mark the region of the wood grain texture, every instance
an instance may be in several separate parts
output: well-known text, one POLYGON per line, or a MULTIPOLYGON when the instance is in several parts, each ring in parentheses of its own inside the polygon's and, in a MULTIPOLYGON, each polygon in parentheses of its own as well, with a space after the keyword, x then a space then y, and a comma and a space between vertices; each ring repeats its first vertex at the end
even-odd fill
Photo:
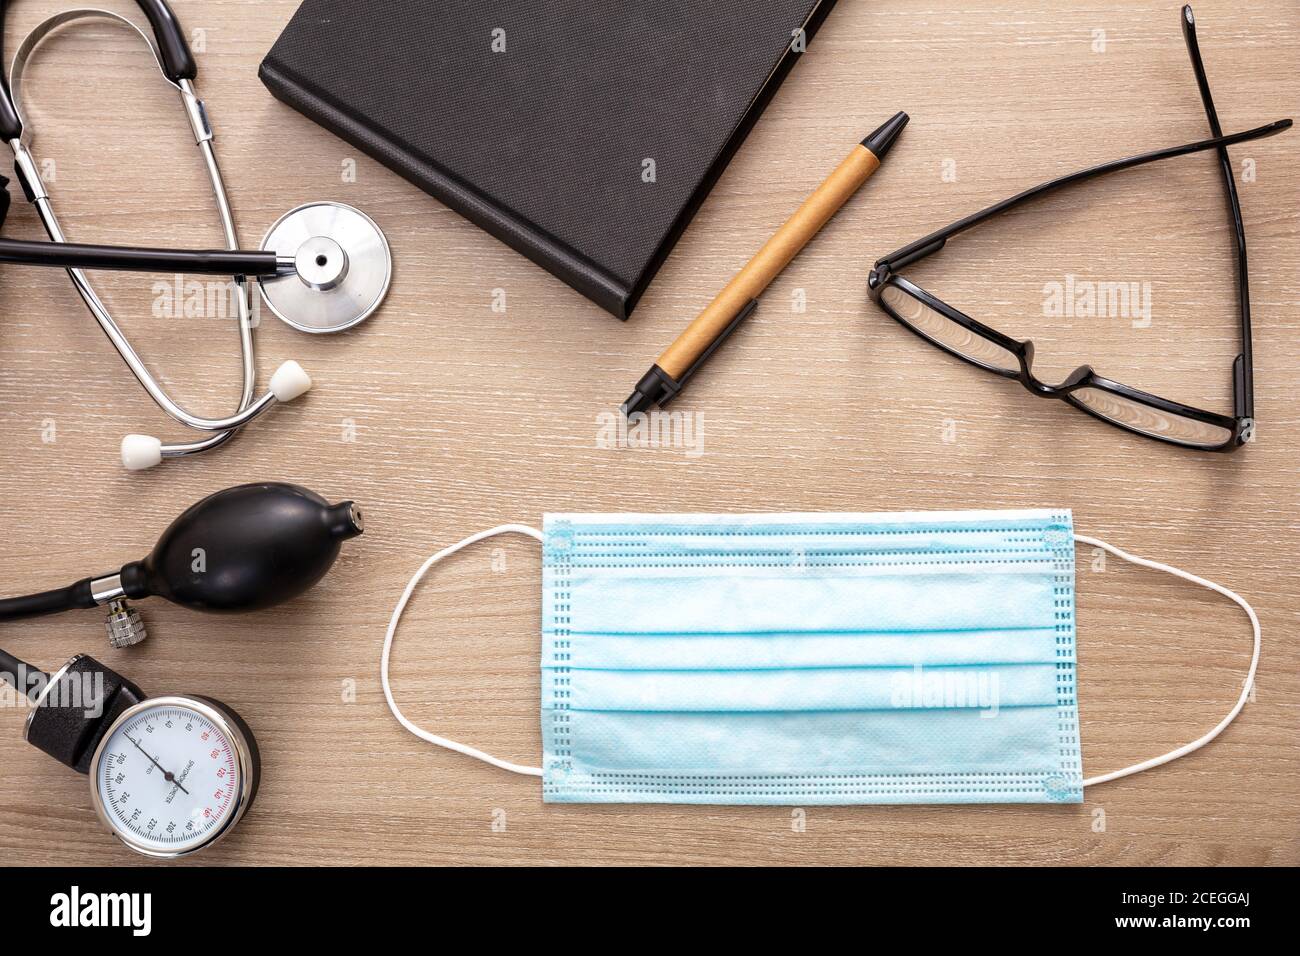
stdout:
MULTIPOLYGON (((1097 161, 1208 136, 1172 0, 1027 3, 1013 0, 842 0, 655 280, 630 324, 621 324, 419 191, 271 98, 255 70, 295 7, 293 0, 175 0, 186 29, 203 31, 200 83, 247 246, 288 207, 331 198, 361 207, 384 227, 397 257, 392 295, 378 317, 339 338, 306 338, 269 317, 257 336, 264 376, 287 357, 308 367, 319 387, 210 457, 127 476, 115 462, 120 436, 136 431, 176 437, 104 340, 62 273, 0 268, 0 592, 49 588, 140 556, 182 507, 225 486, 263 478, 295 481, 366 506, 368 528, 314 594, 276 612, 208 619, 149 602, 150 643, 125 653, 107 650, 95 612, 4 626, 4 647, 47 666, 87 650, 155 692, 197 691, 230 701, 257 730, 267 767, 259 802, 236 835, 199 860, 211 864, 515 863, 1300 864, 1300 612, 1300 405, 1300 221, 1295 132, 1234 149, 1250 246, 1260 440, 1234 455, 1197 455, 1138 439, 939 354, 878 313, 865 298, 866 271, 877 256, 1017 190, 1097 161), (425 556, 477 529, 554 510, 728 511, 933 509, 1070 506, 1080 530, 1225 583, 1254 601, 1265 629, 1256 700, 1214 745, 1164 768, 1087 792, 1084 806, 811 808, 799 833, 788 808, 543 806, 537 784, 420 743, 389 716, 377 678, 384 624, 407 579, 425 556), (648 365, 859 139, 900 108, 913 120, 878 174, 767 292, 761 307, 680 400, 703 421, 704 451, 599 448, 597 415, 615 408, 648 365)), ((1115 380, 1226 411, 1237 335, 1231 238, 1215 159, 1202 154, 1071 189, 964 236, 910 274, 960 308, 1037 343, 1039 370, 1064 374, 1086 361, 1115 380), (1152 319, 1044 317, 1045 284, 1073 277, 1149 288, 1152 319)), ((28 86, 40 160, 55 160, 53 189, 70 239, 217 246, 219 231, 182 114, 142 53, 121 30, 97 26, 59 40, 34 60, 28 86)), ((1111 562, 1100 572, 1079 554, 1079 678, 1085 771, 1100 773, 1165 751, 1213 727, 1238 694, 1250 651, 1248 625, 1234 605, 1169 577, 1111 562)), ((415 598, 395 652, 395 690, 409 716, 436 731, 524 761, 538 759, 538 553, 523 539, 460 553, 415 598)), ((1197 0, 1200 40, 1225 130, 1244 129, 1299 112, 1300 6, 1285 0, 1197 0)), ((95 822, 86 783, 21 742, 22 708, 0 709, 0 850, 9 863, 136 864, 95 822)), ((195 410, 227 410, 237 399, 236 333, 229 318, 156 316, 154 278, 104 275, 101 287, 153 367, 195 410)), ((62 3, 27 0, 11 8, 5 48, 62 3)), ((19 199, 5 234, 41 238, 33 214, 19 199)))

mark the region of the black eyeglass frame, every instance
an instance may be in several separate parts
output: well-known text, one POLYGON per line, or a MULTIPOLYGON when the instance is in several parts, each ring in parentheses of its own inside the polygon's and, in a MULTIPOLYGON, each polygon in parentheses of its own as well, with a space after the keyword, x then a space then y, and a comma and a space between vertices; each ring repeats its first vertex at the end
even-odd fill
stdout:
POLYGON ((949 225, 878 260, 868 279, 868 291, 875 304, 915 335, 963 360, 1007 378, 1016 379, 1035 396, 1062 399, 1099 420, 1144 437, 1202 451, 1232 451, 1250 439, 1254 424, 1253 358, 1245 232, 1228 146, 1277 134, 1293 126, 1290 119, 1226 136, 1222 133, 1197 42, 1191 6, 1182 7, 1182 29, 1213 138, 1112 161, 1043 183, 949 225), (1217 150, 1225 182, 1229 211, 1236 237, 1241 346, 1233 365, 1233 414, 1229 416, 1175 402, 1100 376, 1088 365, 1081 366, 1059 384, 1053 385, 1038 379, 1032 372, 1034 348, 1031 340, 1017 340, 971 318, 897 274, 899 270, 943 249, 949 239, 992 217, 1038 197, 1099 176, 1210 149, 1217 150), (1084 388, 1097 389, 1163 412, 1227 430, 1230 436, 1217 446, 1150 433, 1109 417, 1083 403, 1072 394, 1084 388), (1019 372, 990 365, 945 345, 909 322, 881 297, 889 284, 972 333, 1016 356, 1020 366, 1019 372))

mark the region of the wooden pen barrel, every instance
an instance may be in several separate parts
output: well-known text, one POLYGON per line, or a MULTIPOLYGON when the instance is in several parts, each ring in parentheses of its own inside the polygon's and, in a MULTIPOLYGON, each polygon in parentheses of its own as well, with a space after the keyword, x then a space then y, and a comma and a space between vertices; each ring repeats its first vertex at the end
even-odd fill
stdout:
POLYGON ((661 355, 656 365, 678 381, 750 301, 758 297, 846 202, 880 166, 877 156, 860 144, 852 152, 728 284, 675 342, 661 355))

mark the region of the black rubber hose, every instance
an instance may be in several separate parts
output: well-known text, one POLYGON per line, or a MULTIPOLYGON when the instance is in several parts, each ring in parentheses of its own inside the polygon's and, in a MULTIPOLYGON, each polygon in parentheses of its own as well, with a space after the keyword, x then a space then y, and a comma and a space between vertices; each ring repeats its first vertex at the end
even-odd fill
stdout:
POLYGON ((213 275, 271 276, 278 273, 278 257, 275 252, 238 250, 177 250, 0 239, 0 263, 45 267, 119 270, 139 272, 177 272, 213 275))
POLYGON ((92 594, 90 577, 67 587, 21 597, 0 599, 0 621, 14 620, 51 614, 74 609, 89 609, 97 606, 92 594))
POLYGON ((173 82, 178 83, 183 79, 196 79, 197 66, 183 31, 174 13, 165 0, 137 0, 153 28, 160 54, 168 76, 173 82))
POLYGON ((41 688, 48 684, 49 676, 33 666, 0 649, 0 679, 12 685, 35 701, 35 695, 39 694, 41 688))
MULTIPOLYGON (((0 89, 0 137, 6 141, 18 138, 22 135, 23 127, 17 108, 12 99, 7 82, 7 71, 0 69, 0 89)), ((4 62, 3 40, 6 0, 0 0, 0 63, 4 62)))

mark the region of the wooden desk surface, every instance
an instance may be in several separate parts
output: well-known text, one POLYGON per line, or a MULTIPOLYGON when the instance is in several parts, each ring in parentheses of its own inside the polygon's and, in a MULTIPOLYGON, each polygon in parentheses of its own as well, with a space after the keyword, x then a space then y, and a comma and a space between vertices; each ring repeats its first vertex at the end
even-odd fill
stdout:
MULTIPOLYGON (((257 730, 267 767, 259 802, 234 836, 199 860, 235 864, 599 863, 1300 864, 1300 613, 1300 410, 1299 131, 1233 149, 1250 247, 1259 441, 1229 456, 1188 453, 1130 436, 937 353, 879 314, 863 296, 868 265, 879 255, 1021 188, 1098 161, 1209 136, 1172 0, 1065 2, 843 0, 685 234, 629 324, 622 324, 388 171, 271 98, 255 69, 296 6, 294 0, 176 0, 185 27, 202 35, 200 83, 246 246, 286 209, 313 199, 339 199, 368 211, 386 230, 397 260, 392 293, 380 315, 343 337, 311 339, 269 317, 257 333, 263 381, 284 358, 300 359, 319 386, 218 453, 131 476, 116 463, 119 438, 130 431, 180 437, 136 385, 59 272, 0 268, 0 593, 27 594, 141 557, 171 518, 207 493, 250 480, 287 479, 366 506, 368 526, 317 591, 283 609, 240 618, 206 618, 146 602, 151 641, 125 653, 106 649, 97 611, 4 626, 4 647, 45 666, 88 651, 155 692, 192 691, 229 700, 257 730), (1215 744, 1172 765, 1090 791, 1083 806, 809 808, 802 833, 788 808, 543 806, 537 784, 419 742, 389 716, 377 675, 384 626, 400 591, 423 557, 482 527, 563 510, 723 511, 956 509, 1069 506, 1080 530, 1224 583, 1255 603, 1265 632, 1256 699, 1215 744), (914 119, 881 172, 772 288, 752 321, 715 359, 679 405, 703 421, 704 451, 599 448, 597 415, 616 406, 649 363, 861 136, 901 107, 914 119)), ((1230 409, 1230 364, 1238 345, 1232 246, 1216 160, 1201 154, 1074 189, 965 236, 914 274, 953 303, 1037 344, 1039 369, 1061 375, 1088 361, 1109 377, 1189 402, 1230 409), (1150 314, 1047 318, 1045 289, 1069 280, 1136 283, 1150 314)), ((33 61, 27 94, 69 238, 196 247, 221 244, 204 177, 179 108, 128 34, 107 25, 64 36, 33 61)), ((1237 697, 1249 658, 1249 627, 1238 608, 1205 590, 1113 561, 1100 573, 1082 551, 1078 578, 1081 718, 1085 769, 1094 774, 1162 753, 1211 729, 1237 697)), ((538 759, 538 553, 531 541, 502 542, 506 573, 494 573, 491 545, 459 554, 417 595, 395 650, 395 691, 410 716, 436 731, 521 760, 538 759)), ((1283 0, 1196 0, 1200 39, 1224 128, 1243 130, 1299 112, 1300 6, 1283 0)), ((141 863, 97 826, 85 782, 21 742, 22 707, 0 710, 0 850, 9 863, 141 863)), ((100 286, 151 365, 191 408, 219 412, 235 404, 236 336, 229 318, 168 316, 165 278, 105 275, 100 286)), ((60 2, 23 0, 10 11, 6 49, 60 2)), ((45 238, 19 196, 5 235, 45 238)))

